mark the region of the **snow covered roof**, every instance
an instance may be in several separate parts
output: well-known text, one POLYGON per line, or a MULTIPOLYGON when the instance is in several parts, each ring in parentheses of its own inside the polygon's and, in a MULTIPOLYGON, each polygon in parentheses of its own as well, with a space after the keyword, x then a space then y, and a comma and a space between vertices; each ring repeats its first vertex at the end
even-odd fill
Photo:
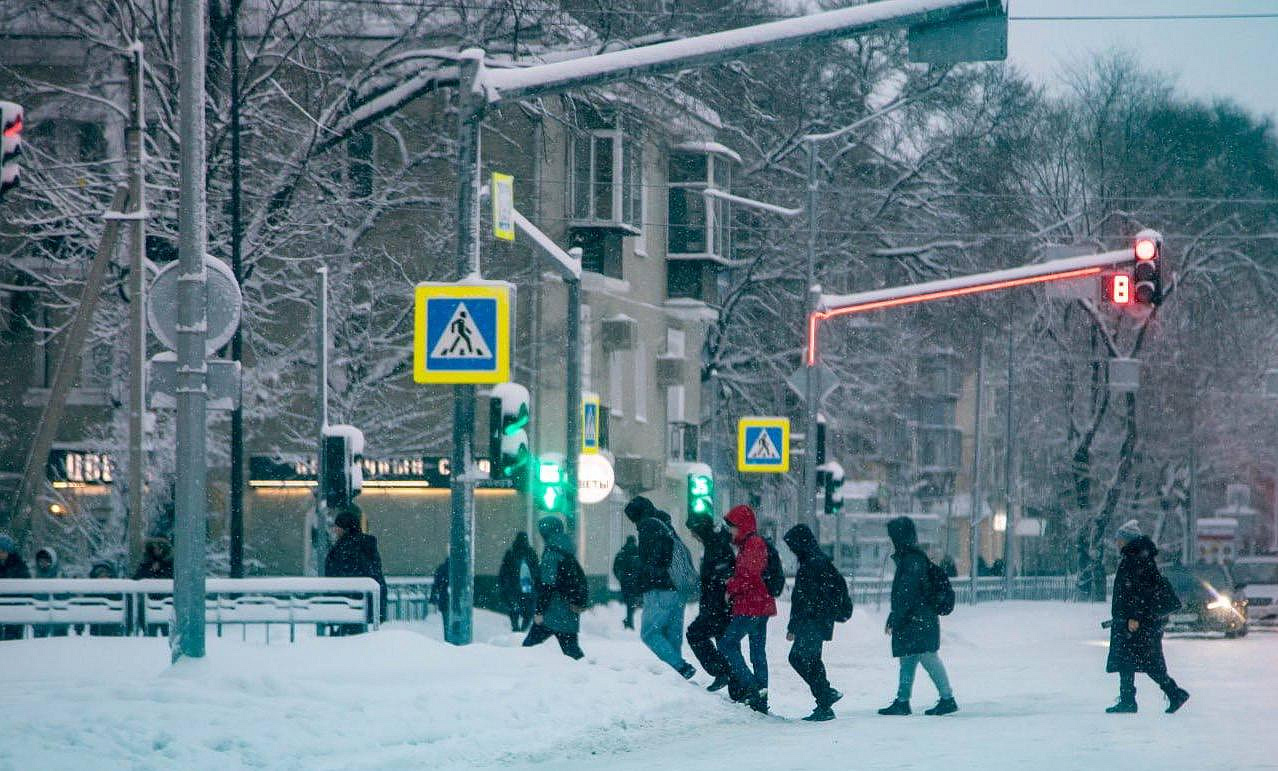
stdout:
POLYGON ((844 500, 867 500, 876 497, 879 492, 880 486, 879 482, 871 480, 851 480, 844 483, 842 487, 842 491, 844 500))
POLYGON ((672 149, 676 151, 702 153, 709 153, 724 156, 739 164, 743 162, 741 156, 729 148, 719 143, 710 141, 694 141, 690 142, 684 142, 674 146, 672 149))

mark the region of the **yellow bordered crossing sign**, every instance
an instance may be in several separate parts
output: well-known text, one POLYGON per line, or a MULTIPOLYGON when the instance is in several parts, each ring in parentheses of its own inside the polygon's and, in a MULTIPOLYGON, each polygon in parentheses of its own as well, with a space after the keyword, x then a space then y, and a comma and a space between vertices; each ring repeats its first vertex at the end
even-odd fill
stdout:
POLYGON ((790 423, 787 417, 742 417, 738 424, 738 471, 749 473, 785 473, 789 471, 790 461, 790 423))
POLYGON ((494 172, 491 177, 491 192, 493 227, 494 238, 512 242, 515 240, 514 208, 514 179, 512 175, 494 172))
POLYGON ((469 281, 461 283, 422 282, 416 285, 413 356, 414 382, 426 384, 495 384, 509 381, 511 353, 510 327, 513 287, 509 283, 493 281, 469 281))
POLYGON ((592 393, 584 393, 582 399, 582 454, 589 454, 598 453, 600 449, 601 431, 601 401, 599 395, 592 393))

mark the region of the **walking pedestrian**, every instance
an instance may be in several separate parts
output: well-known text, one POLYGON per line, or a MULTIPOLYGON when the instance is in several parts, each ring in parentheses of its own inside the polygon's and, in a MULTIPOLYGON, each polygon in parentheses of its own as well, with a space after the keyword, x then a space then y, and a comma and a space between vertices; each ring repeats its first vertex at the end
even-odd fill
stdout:
POLYGON ((1132 519, 1120 527, 1115 536, 1121 557, 1116 572, 1112 599, 1111 636, 1106 672, 1120 674, 1120 693, 1118 702, 1105 711, 1112 714, 1137 712, 1135 673, 1144 672, 1161 688, 1168 700, 1167 713, 1174 713, 1184 705, 1190 695, 1169 676, 1162 648, 1163 631, 1167 615, 1179 608, 1180 602, 1171 586, 1161 574, 1155 561, 1158 551, 1153 542, 1142 534, 1138 520, 1132 519))
POLYGON ((641 622, 641 639, 654 654, 686 679, 690 679, 697 671, 682 658, 683 624, 685 600, 676 589, 671 573, 676 537, 667 514, 658 510, 647 497, 637 496, 626 505, 625 514, 636 526, 638 537, 639 568, 636 590, 642 593, 643 611, 641 622))
POLYGON ((640 606, 641 594, 637 591, 639 564, 639 553, 635 536, 628 536, 624 544, 613 559, 613 574, 618 582, 626 610, 623 627, 627 629, 634 629, 634 610, 640 606))
MULTIPOLYGON (((387 604, 387 586, 383 572, 382 563, 375 536, 361 532, 361 510, 353 504, 335 516, 333 531, 335 540, 326 557, 324 575, 330 577, 370 577, 380 586, 379 610, 382 618, 386 618, 387 604)), ((361 625, 341 625, 334 630, 336 634, 358 634, 365 628, 361 625)))
POLYGON ((446 557, 444 561, 435 569, 429 599, 430 604, 434 605, 441 616, 443 628, 447 634, 450 617, 449 593, 450 573, 450 558, 446 557))
MULTIPOLYGON (((16 541, 6 533, 0 533, 0 579, 7 578, 30 578, 30 572, 25 562, 18 553, 16 541)), ((0 640, 14 640, 21 639, 23 634, 23 625, 0 625, 0 640)))
POLYGON ((888 522, 887 528, 894 550, 892 557, 896 565, 891 594, 891 608, 884 633, 891 636, 892 655, 900 660, 899 684, 896 698, 891 705, 879 710, 880 715, 911 715, 910 701, 917 667, 922 664, 939 693, 939 702, 924 713, 930 715, 947 715, 958 710, 944 665, 938 654, 940 643, 940 622, 934 599, 935 595, 931 573, 933 565, 918 544, 916 528, 911 518, 900 516, 888 522))
POLYGON ((842 698, 842 693, 830 686, 822 658, 823 644, 832 639, 834 624, 851 619, 852 603, 845 580, 821 549, 816 537, 807 525, 799 524, 790 529, 783 539, 799 561, 791 597, 791 613, 787 629, 787 640, 793 643, 789 656, 789 663, 809 687, 816 702, 815 710, 804 721, 826 721, 835 718, 832 706, 842 698))
POLYGON ((531 624, 536 602, 535 583, 538 572, 538 558, 529 541, 528 533, 522 531, 517 533, 510 549, 505 553, 499 570, 498 581, 500 599, 507 610, 513 632, 525 631, 531 624))
POLYGON ((575 556, 575 543, 565 532, 563 522, 556 516, 545 516, 538 521, 537 528, 545 543, 539 569, 536 610, 531 627, 522 647, 533 647, 555 636, 564 655, 579 660, 585 656, 579 645, 580 614, 585 610, 588 599, 585 575, 575 556))
POLYGON ((752 709, 762 713, 767 713, 768 669, 766 655, 766 636, 768 619, 777 614, 776 603, 764 580, 764 574, 769 562, 768 546, 758 532, 756 514, 748 505, 737 505, 725 517, 736 552, 733 575, 726 583, 726 594, 731 607, 731 619, 719 642, 719 649, 728 661, 735 686, 752 709), (748 637, 751 669, 747 668, 741 649, 741 642, 748 637))
MULTIPOLYGON (((41 547, 35 554, 35 568, 34 578, 41 579, 52 579, 61 578, 62 574, 56 550, 51 547, 41 547)), ((68 636, 70 626, 66 624, 37 624, 32 626, 33 636, 39 638, 57 636, 68 636)), ((67 595, 41 595, 45 599, 64 599, 67 595)))
MULTIPOLYGON (((689 645, 705 672, 715 678, 707 689, 713 692, 731 684, 731 668, 725 656, 719 651, 718 644, 729 624, 731 613, 726 594, 728 581, 733 574, 734 560, 730 536, 726 530, 717 527, 712 516, 708 514, 691 514, 687 521, 688 528, 703 546, 700 568, 700 598, 698 615, 688 626, 686 635, 689 645)), ((742 695, 730 689, 729 695, 739 700, 742 695)))

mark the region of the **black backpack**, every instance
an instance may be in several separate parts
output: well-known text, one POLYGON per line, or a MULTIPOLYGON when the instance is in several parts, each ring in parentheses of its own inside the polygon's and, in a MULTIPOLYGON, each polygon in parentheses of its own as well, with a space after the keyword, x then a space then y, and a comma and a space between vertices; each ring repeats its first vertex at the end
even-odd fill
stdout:
POLYGON ((930 590, 930 601, 933 608, 938 615, 943 616, 951 614, 955 607, 956 597, 949 578, 944 569, 928 560, 927 577, 930 590))
POLYGON ((842 576, 835 573, 832 578, 836 584, 831 588, 835 596, 835 604, 833 610, 833 620, 841 624, 851 619, 854 607, 846 581, 842 576))
POLYGON ((582 568, 578 561, 572 557, 564 556, 558 568, 556 589, 561 596, 572 608, 585 608, 588 604, 588 590, 586 577, 582 568))
POLYGON ((767 552, 767 563, 762 575, 762 579, 770 595, 775 598, 780 596, 784 591, 786 579, 780 556, 773 544, 766 538, 759 536, 765 544, 767 552))

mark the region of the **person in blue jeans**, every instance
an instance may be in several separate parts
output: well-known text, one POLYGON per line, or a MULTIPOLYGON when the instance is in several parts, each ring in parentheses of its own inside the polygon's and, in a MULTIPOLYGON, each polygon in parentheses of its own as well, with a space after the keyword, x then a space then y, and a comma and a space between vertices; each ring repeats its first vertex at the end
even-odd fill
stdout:
POLYGON ((638 537, 638 554, 635 590, 642 593, 641 639, 654 654, 686 679, 690 679, 697 670, 682 657, 685 601, 677 591, 670 573, 673 556, 675 536, 669 515, 659 510, 645 496, 637 496, 625 506, 625 514, 636 526, 638 537))
POLYGON ((731 608, 731 619, 719 643, 719 649, 729 663, 734 691, 740 694, 753 710, 767 713, 768 667, 766 657, 766 636, 768 619, 777 614, 776 604, 763 579, 768 560, 767 546, 758 531, 755 512, 747 505, 739 505, 730 510, 725 519, 737 552, 733 576, 727 581, 726 592, 731 608), (740 643, 748 637, 752 670, 746 666, 740 643))

